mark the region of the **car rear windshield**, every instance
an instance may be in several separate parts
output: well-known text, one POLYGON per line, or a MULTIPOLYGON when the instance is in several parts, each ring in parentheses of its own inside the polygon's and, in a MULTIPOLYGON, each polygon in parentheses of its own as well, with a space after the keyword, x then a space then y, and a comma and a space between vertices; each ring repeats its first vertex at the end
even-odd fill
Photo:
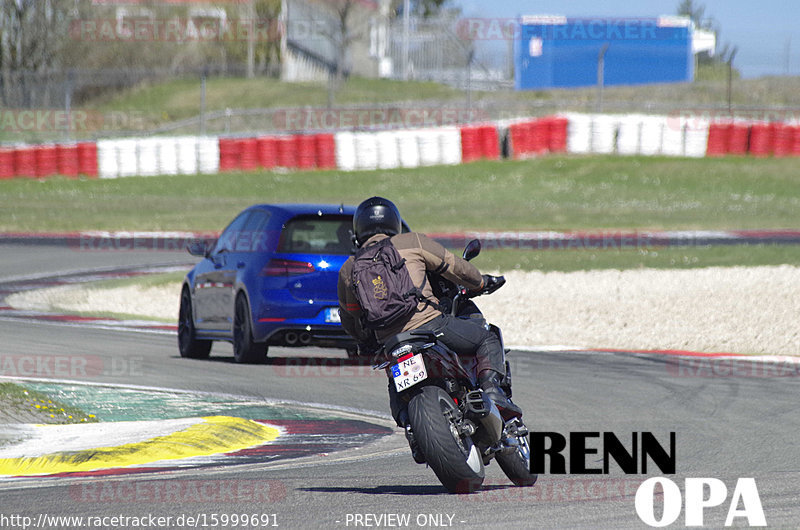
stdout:
POLYGON ((281 235, 277 251, 282 252, 288 252, 318 254, 336 254, 343 255, 352 254, 353 244, 351 240, 352 218, 348 216, 301 216, 292 219, 286 223, 281 235))

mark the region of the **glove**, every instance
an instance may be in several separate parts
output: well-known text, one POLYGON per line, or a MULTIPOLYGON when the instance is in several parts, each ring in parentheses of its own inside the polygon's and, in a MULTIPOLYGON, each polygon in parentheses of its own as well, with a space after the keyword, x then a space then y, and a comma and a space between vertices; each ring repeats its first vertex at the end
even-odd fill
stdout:
POLYGON ((488 294, 493 292, 500 288, 505 282, 504 276, 482 275, 484 286, 482 290, 483 293, 488 294))

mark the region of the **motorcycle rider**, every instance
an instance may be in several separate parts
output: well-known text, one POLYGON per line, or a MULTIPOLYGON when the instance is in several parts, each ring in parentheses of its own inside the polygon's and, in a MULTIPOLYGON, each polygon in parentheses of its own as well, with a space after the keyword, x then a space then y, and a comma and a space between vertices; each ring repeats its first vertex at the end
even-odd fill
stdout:
MULTIPOLYGON (((402 219, 396 206, 390 200, 380 197, 372 197, 362 202, 357 208, 353 218, 354 241, 359 249, 389 238, 405 262, 412 281, 421 291, 424 300, 418 303, 416 312, 403 321, 387 329, 370 330, 365 327, 362 318, 362 310, 354 293, 352 274, 354 258, 350 257, 341 268, 337 288, 343 329, 360 344, 383 344, 388 338, 405 331, 420 329, 436 331, 441 342, 460 355, 476 355, 478 363, 478 381, 485 394, 495 403, 505 419, 523 415, 521 409, 508 399, 499 384, 505 373, 504 351, 496 335, 474 320, 456 318, 437 309, 438 302, 426 277, 426 273, 438 274, 473 291, 478 291, 496 281, 494 277, 481 274, 475 266, 450 252, 444 247, 423 234, 414 232, 402 233, 402 219)), ((414 451, 414 443, 408 420, 407 404, 398 397, 393 381, 389 380, 389 388, 391 412, 398 426, 404 428, 414 451)))

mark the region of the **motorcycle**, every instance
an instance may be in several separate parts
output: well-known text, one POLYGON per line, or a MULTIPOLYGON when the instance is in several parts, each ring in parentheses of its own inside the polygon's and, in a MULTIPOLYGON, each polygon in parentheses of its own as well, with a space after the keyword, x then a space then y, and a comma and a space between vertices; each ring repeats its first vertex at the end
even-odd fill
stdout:
MULTIPOLYGON (((475 356, 461 356, 438 341, 435 332, 427 330, 410 330, 390 338, 375 357, 373 368, 387 371, 401 398, 407 401, 410 426, 425 461, 450 493, 470 493, 480 488, 485 477, 485 468, 494 458, 509 479, 517 486, 533 486, 538 475, 530 473, 530 451, 527 428, 520 418, 503 419, 497 407, 484 393, 477 381, 477 361, 475 356)), ((499 327, 486 323, 470 297, 492 293, 506 282, 502 276, 478 293, 471 294, 463 287, 438 276, 430 279, 442 309, 459 318, 477 319, 503 342, 499 327)), ((480 241, 472 240, 463 252, 464 259, 471 260, 480 253, 480 241)), ((511 379, 510 364, 505 360, 506 373, 499 386, 511 398, 511 379)))

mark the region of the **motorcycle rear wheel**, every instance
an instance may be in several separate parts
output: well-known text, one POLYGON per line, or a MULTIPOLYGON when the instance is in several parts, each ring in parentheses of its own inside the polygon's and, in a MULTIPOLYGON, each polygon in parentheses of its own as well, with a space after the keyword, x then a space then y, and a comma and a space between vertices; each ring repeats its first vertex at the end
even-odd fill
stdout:
POLYGON ((425 456, 427 462, 446 489, 452 493, 470 493, 480 488, 485 476, 484 464, 480 454, 469 436, 460 435, 453 419, 458 410, 451 397, 440 386, 424 386, 410 401, 408 409, 410 422, 420 448, 425 456))

